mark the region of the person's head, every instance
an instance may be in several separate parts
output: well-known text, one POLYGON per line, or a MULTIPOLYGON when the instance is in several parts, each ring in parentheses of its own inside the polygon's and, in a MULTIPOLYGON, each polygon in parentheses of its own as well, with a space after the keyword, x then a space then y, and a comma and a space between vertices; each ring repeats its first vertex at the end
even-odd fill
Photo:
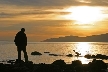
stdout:
POLYGON ((24 32, 25 32, 25 28, 21 28, 21 31, 24 32))

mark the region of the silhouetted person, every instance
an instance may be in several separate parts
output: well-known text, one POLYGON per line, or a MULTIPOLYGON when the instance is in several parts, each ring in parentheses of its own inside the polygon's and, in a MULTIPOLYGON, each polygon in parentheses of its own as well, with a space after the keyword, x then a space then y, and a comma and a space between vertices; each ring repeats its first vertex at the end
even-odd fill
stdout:
POLYGON ((21 51, 23 51, 25 60, 25 62, 28 62, 28 56, 26 50, 27 42, 27 38, 25 32, 24 34, 25 30, 24 28, 21 28, 21 31, 20 31, 16 34, 15 39, 14 41, 16 46, 17 46, 18 56, 18 62, 22 61, 21 60, 21 51))

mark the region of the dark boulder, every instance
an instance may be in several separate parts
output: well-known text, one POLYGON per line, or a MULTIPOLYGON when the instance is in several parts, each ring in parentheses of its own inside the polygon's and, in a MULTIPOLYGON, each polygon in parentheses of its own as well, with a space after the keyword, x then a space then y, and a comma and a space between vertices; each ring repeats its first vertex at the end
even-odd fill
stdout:
POLYGON ((71 54, 69 54, 65 56, 71 57, 74 55, 71 54))
POLYGON ((90 59, 91 57, 91 55, 89 54, 87 54, 83 57, 90 59))
POLYGON ((39 52, 35 51, 30 54, 32 55, 43 55, 39 52))
POLYGON ((74 60, 76 61, 72 61, 72 65, 75 66, 81 66, 82 64, 83 63, 79 60, 74 60))
POLYGON ((48 54, 51 56, 59 56, 56 54, 48 54))
POLYGON ((104 69, 108 69, 107 68, 106 62, 105 64, 102 60, 98 60, 94 59, 90 64, 90 71, 95 72, 100 72, 104 69))
POLYGON ((58 65, 65 65, 67 64, 63 61, 65 60, 57 60, 55 61, 51 64, 58 65))
POLYGON ((83 72, 83 66, 81 61, 79 60, 74 60, 76 61, 72 61, 72 67, 74 67, 75 72, 83 72))

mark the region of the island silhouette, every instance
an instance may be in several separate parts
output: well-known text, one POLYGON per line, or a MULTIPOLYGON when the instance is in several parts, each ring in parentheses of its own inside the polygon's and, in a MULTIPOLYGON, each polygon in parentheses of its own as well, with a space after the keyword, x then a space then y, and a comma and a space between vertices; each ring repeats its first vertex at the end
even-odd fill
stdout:
POLYGON ((52 38, 41 41, 44 42, 108 42, 108 33, 105 34, 97 35, 88 36, 84 37, 72 36, 68 36, 56 38, 52 38))

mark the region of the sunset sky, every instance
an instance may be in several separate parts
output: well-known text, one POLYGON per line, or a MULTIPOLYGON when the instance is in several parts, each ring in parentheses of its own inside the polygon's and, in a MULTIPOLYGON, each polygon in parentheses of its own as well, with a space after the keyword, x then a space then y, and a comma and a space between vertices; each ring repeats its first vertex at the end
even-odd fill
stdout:
POLYGON ((72 35, 81 37, 84 36, 98 35, 108 33, 108 0, 0 0, 0 40, 6 40, 13 41, 16 33, 22 28, 25 28, 28 39, 28 41, 42 41, 46 39, 53 38, 68 36, 72 35))

